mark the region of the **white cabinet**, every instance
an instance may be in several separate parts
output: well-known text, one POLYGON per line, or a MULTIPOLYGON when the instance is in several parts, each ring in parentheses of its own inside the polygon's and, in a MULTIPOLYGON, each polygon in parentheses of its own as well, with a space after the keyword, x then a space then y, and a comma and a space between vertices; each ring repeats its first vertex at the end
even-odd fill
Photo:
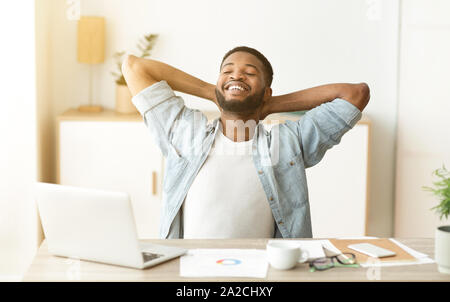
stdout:
POLYGON ((139 115, 120 115, 108 110, 101 113, 80 113, 74 110, 70 110, 59 117, 59 183, 61 184, 119 191, 124 191, 130 194, 139 238, 158 238, 159 221, 161 205, 161 187, 163 158, 160 151, 153 142, 151 135, 139 115))

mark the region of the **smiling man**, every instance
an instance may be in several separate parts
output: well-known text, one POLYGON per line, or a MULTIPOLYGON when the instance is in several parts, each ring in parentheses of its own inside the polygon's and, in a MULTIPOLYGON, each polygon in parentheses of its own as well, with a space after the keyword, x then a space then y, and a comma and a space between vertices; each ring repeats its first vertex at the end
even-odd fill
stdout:
POLYGON ((121 67, 133 97, 133 102, 139 111, 166 159, 163 201, 160 228, 160 238, 268 238, 272 237, 299 238, 312 237, 310 213, 305 169, 318 163, 328 149, 339 143, 342 136, 356 124, 371 95, 366 83, 353 84, 347 83, 328 84, 273 97, 271 87, 273 72, 270 62, 259 51, 242 45, 227 52, 222 60, 217 85, 210 84, 162 62, 128 56, 121 67), (221 117, 210 123, 200 111, 186 107, 182 98, 174 94, 174 90, 200 97, 214 102, 220 110, 221 117), (260 122, 270 113, 309 110, 300 120, 276 124, 269 131, 260 122))

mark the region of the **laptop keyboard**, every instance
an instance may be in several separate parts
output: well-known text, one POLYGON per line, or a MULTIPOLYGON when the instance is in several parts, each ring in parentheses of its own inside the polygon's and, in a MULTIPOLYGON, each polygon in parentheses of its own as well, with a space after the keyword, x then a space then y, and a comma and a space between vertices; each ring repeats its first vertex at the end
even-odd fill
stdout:
POLYGON ((142 253, 143 257, 144 263, 150 261, 164 256, 165 255, 153 253, 148 252, 144 252, 142 253))

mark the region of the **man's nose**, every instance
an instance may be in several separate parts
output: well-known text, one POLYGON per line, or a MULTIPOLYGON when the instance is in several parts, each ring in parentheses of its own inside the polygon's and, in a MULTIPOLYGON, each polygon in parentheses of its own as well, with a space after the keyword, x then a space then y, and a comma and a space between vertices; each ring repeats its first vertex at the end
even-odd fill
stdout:
POLYGON ((242 72, 238 71, 234 71, 230 76, 230 78, 235 80, 239 79, 242 80, 244 77, 242 72))

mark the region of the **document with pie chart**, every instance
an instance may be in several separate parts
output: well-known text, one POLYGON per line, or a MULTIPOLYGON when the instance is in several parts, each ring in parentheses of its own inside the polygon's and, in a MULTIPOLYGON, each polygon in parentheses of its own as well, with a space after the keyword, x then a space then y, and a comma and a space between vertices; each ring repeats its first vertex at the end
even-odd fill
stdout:
POLYGON ((268 265, 265 250, 255 249, 192 249, 180 258, 180 277, 242 277, 265 278, 267 273, 268 265))

